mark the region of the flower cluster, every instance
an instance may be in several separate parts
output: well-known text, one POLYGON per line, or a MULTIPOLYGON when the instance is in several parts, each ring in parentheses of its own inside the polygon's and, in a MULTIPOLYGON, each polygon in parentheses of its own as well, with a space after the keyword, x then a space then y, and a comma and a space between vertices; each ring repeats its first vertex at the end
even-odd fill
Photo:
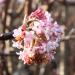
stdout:
POLYGON ((55 52, 56 54, 56 49, 59 45, 59 43, 61 36, 61 29, 59 25, 58 25, 56 21, 54 23, 53 21, 53 17, 52 19, 51 14, 46 11, 45 12, 42 8, 38 8, 37 10, 33 12, 27 17, 25 16, 23 23, 23 25, 19 27, 20 28, 14 30, 13 32, 14 32, 13 36, 14 36, 16 41, 17 42, 13 41, 13 47, 16 47, 20 49, 22 48, 24 50, 19 52, 21 53, 17 53, 19 54, 19 59, 23 59, 21 60, 24 61, 24 64, 35 64, 33 63, 39 64, 44 62, 47 63, 51 62, 51 61, 54 57, 55 52))

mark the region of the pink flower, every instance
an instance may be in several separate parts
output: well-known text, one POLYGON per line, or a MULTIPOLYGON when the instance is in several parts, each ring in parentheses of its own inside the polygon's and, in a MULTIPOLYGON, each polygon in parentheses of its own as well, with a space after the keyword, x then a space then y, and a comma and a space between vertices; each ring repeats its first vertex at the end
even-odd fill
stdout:
POLYGON ((31 42, 31 41, 34 37, 34 31, 29 31, 31 32, 27 31, 26 30, 25 41, 27 41, 31 42))
POLYGON ((25 62, 23 63, 26 64, 26 63, 29 64, 30 63, 29 59, 30 61, 30 57, 31 59, 34 55, 34 53, 30 51, 28 51, 22 50, 24 51, 20 51, 20 53, 16 53, 19 55, 19 59, 20 59, 25 62))
POLYGON ((46 11, 45 13, 46 19, 46 23, 51 24, 51 23, 53 20, 53 18, 52 18, 50 13, 46 11))
POLYGON ((13 41, 12 40, 13 44, 12 46, 17 48, 20 49, 22 48, 21 42, 22 44, 21 40, 20 43, 18 40, 17 42, 13 41))
POLYGON ((15 37, 21 34, 22 30, 21 32, 21 28, 17 28, 19 29, 14 29, 13 32, 14 32, 13 35, 15 37))
POLYGON ((45 19, 46 19, 46 16, 44 15, 45 13, 43 9, 42 8, 38 8, 36 11, 32 12, 30 16, 28 17, 33 18, 34 17, 40 20, 45 19))
POLYGON ((21 28, 23 32, 24 31, 26 30, 26 26, 24 25, 23 24, 21 28))
POLYGON ((27 24, 27 28, 25 25, 23 25, 17 29, 14 30, 13 32, 14 32, 13 36, 15 37, 16 41, 17 42, 14 42, 13 46, 19 48, 19 50, 22 46, 23 44, 23 49, 24 47, 23 51, 20 51, 19 55, 19 59, 21 59, 24 63, 25 65, 25 63, 29 64, 33 64, 35 63, 37 64, 45 62, 46 63, 51 62, 52 59, 54 59, 54 54, 56 53, 56 49, 59 45, 59 43, 61 36, 61 29, 57 22, 55 21, 56 22, 52 22, 53 20, 53 18, 52 18, 50 13, 46 11, 42 10, 44 9, 38 8, 36 11, 32 12, 29 16, 24 18, 26 20, 22 21, 25 22, 22 24, 27 24))

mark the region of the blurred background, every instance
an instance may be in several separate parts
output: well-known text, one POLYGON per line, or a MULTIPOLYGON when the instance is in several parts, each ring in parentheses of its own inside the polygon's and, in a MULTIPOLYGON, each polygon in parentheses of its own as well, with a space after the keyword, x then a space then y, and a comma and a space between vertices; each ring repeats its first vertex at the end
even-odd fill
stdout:
POLYGON ((1 40, 0 38, 0 75, 75 75, 75 0, 0 0, 0 34, 8 33, 13 31, 13 29, 18 28, 21 24, 22 26, 22 21, 24 17, 25 14, 29 15, 32 11, 36 10, 38 7, 42 7, 45 10, 49 11, 52 15, 52 16, 54 19, 54 20, 58 21, 58 22, 60 25, 62 29, 63 34, 62 37, 59 48, 57 48, 57 52, 55 56, 55 59, 49 64, 43 64, 35 65, 37 64, 31 65, 24 64, 26 65, 24 65, 22 61, 18 60, 18 56, 16 54, 19 50, 15 48, 12 47, 12 39, 6 40, 1 40))

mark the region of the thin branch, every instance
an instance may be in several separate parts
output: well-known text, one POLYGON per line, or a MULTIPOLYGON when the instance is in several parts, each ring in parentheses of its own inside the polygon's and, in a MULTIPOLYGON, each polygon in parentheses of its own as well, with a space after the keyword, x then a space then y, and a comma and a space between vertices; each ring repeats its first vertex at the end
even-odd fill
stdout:
MULTIPOLYGON (((13 34, 13 32, 8 32, 10 33, 5 33, 0 35, 0 40, 9 40, 14 39, 13 34)), ((61 38, 61 41, 67 41, 65 40, 75 39, 75 35, 68 35, 66 36, 61 38)))
POLYGON ((66 41, 71 39, 75 39, 75 35, 72 35, 68 36, 62 37, 61 41, 66 41))

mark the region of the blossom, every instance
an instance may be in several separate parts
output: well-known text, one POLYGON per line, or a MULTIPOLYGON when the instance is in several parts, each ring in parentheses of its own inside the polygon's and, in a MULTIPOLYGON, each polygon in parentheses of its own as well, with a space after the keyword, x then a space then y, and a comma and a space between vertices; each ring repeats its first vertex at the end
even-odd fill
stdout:
POLYGON ((32 30, 36 32, 37 36, 38 35, 43 33, 43 26, 41 25, 43 25, 41 21, 35 21, 34 23, 34 27, 33 25, 32 30))
POLYGON ((53 18, 52 18, 50 13, 46 11, 45 12, 42 8, 38 8, 37 10, 33 12, 27 17, 25 16, 23 23, 23 25, 19 27, 20 28, 14 30, 13 32, 14 32, 13 36, 15 37, 15 42, 13 42, 13 47, 16 47, 20 49, 21 49, 22 47, 23 51, 21 51, 17 54, 19 54, 19 59, 21 59, 24 63, 25 64, 35 64, 33 63, 39 64, 44 62, 45 63, 49 63, 53 60, 51 59, 54 59, 54 56, 56 52, 56 48, 59 46, 59 42, 61 38, 61 29, 59 25, 56 21, 54 22, 53 23, 53 18), (27 25, 24 25, 25 24, 27 25))
POLYGON ((43 14, 45 13, 43 9, 42 8, 38 8, 36 11, 32 12, 30 16, 29 15, 30 18, 34 17, 41 20, 44 19, 46 19, 46 16, 43 14))
POLYGON ((29 64, 30 62, 30 58, 34 56, 34 53, 30 52, 26 52, 24 49, 23 51, 19 51, 21 52, 17 54, 21 55, 19 57, 20 60, 21 58, 24 62, 25 65, 26 63, 29 64))
POLYGON ((22 32, 20 28, 16 29, 14 29, 13 32, 14 32, 13 36, 15 37, 21 34, 21 32, 22 32))
POLYGON ((13 41, 12 40, 13 44, 12 46, 17 48, 20 49, 22 48, 21 42, 17 41, 18 42, 13 41))
POLYGON ((21 30, 24 31, 26 30, 26 26, 24 25, 22 25, 21 30))

